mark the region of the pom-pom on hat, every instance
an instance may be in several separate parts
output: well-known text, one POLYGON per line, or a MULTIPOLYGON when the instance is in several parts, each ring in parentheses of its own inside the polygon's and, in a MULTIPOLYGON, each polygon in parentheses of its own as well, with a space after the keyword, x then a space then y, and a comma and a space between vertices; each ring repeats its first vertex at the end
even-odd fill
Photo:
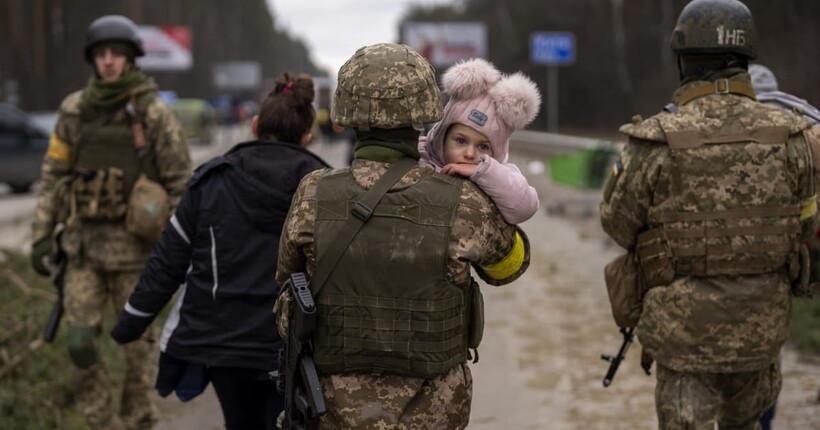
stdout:
POLYGON ((488 61, 476 58, 459 63, 447 70, 442 77, 443 90, 451 97, 445 108, 442 120, 429 131, 426 143, 426 149, 433 163, 440 166, 447 164, 444 158, 444 137, 452 124, 463 124, 481 133, 489 139, 493 152, 493 158, 503 163, 507 160, 510 135, 517 129, 523 128, 537 116, 541 101, 537 86, 527 77, 519 72, 512 75, 503 75, 488 61))

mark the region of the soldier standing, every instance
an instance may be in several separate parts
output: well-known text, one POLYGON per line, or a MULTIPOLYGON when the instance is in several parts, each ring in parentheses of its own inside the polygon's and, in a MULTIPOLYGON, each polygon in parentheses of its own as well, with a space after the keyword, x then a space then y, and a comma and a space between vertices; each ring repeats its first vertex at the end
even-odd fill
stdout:
POLYGON ((656 408, 661 429, 719 428, 724 429, 757 429, 759 418, 775 400, 782 384, 777 357, 787 337, 792 297, 808 294, 808 251, 803 242, 816 231, 815 167, 820 158, 810 120, 757 102, 746 67, 757 55, 756 34, 750 11, 738 0, 693 0, 681 11, 670 45, 677 55, 681 84, 664 111, 644 121, 639 118, 621 128, 629 141, 615 166, 601 206, 602 225, 607 233, 634 257, 639 267, 643 309, 636 327, 642 346, 657 360, 656 408))
POLYGON ((38 197, 33 232, 32 260, 35 270, 44 275, 50 274, 46 261, 52 249, 52 236, 58 223, 66 225, 61 244, 68 257, 65 279, 65 312, 69 353, 76 368, 76 404, 92 429, 121 430, 151 429, 156 421, 156 408, 150 399, 156 366, 156 350, 154 333, 147 334, 141 340, 125 346, 125 378, 118 415, 112 403, 111 384, 99 347, 103 310, 109 300, 117 310, 122 308, 137 282, 158 234, 182 193, 191 168, 189 152, 174 114, 158 97, 156 83, 135 65, 135 57, 145 55, 134 23, 126 17, 112 15, 99 18, 88 27, 84 57, 95 71, 86 88, 69 95, 60 105, 59 118, 42 166, 43 187, 38 197))
MULTIPOLYGON (((471 264, 483 279, 494 286, 509 283, 525 271, 529 263, 529 245, 523 231, 507 223, 486 195, 468 180, 440 174, 418 164, 418 138, 424 124, 441 120, 442 110, 433 68, 418 54, 404 45, 380 44, 360 48, 341 68, 331 114, 334 125, 355 129, 357 138, 355 158, 350 169, 319 170, 306 176, 296 191, 280 242, 277 281, 283 286, 293 272, 305 272, 312 278, 311 289, 318 307, 318 326, 313 337, 315 360, 328 413, 321 418, 319 429, 373 428, 390 429, 464 429, 469 421, 473 382, 466 360, 482 335, 480 293, 470 277, 471 264), (343 252, 334 269, 329 257, 339 245, 334 237, 344 231, 353 216, 367 220, 343 252), (358 200, 365 194, 402 166, 407 167, 377 205, 369 207, 358 200)), ((289 299, 286 292, 277 303, 280 331, 285 335, 289 299)))

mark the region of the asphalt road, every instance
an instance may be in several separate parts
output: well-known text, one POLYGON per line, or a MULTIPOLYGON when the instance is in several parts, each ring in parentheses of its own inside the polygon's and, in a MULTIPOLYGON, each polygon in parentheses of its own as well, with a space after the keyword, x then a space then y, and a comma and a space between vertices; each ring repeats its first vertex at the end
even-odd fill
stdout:
MULTIPOLYGON (((532 241, 532 263, 528 272, 513 284, 499 288, 483 285, 486 313, 486 326, 478 364, 473 364, 474 392, 470 429, 554 429, 558 430, 619 429, 657 429, 654 407, 654 376, 645 376, 638 366, 639 345, 634 345, 611 387, 605 389, 600 382, 608 366, 599 354, 616 352, 622 338, 611 320, 602 274, 603 266, 620 251, 604 237, 597 220, 598 191, 584 192, 554 185, 548 180, 542 160, 513 152, 511 159, 525 170, 531 183, 538 189, 542 208, 562 208, 562 215, 549 215, 545 209, 522 225, 532 241)), ((787 347, 783 352, 784 383, 774 424, 778 430, 801 430, 820 429, 820 405, 816 400, 820 377, 820 359, 800 356, 787 347)), ((201 429, 215 430, 224 428, 216 396, 210 390, 187 404, 172 397, 157 400, 164 415, 155 430, 201 429)), ((25 249, 34 199, 30 196, 17 196, 0 194, 0 245, 25 249)), ((248 136, 244 129, 223 131, 220 142, 207 147, 194 147, 195 157, 200 163, 248 136)), ((334 166, 341 166, 347 151, 345 144, 328 145, 319 142, 310 148, 334 166)))

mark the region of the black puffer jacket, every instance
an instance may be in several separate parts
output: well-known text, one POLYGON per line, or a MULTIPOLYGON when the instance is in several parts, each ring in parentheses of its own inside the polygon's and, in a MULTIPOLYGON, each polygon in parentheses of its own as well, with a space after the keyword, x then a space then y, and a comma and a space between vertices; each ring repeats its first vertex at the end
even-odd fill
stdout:
POLYGON ((145 270, 120 319, 128 326, 144 329, 171 298, 181 284, 186 284, 178 297, 164 328, 160 345, 162 350, 178 359, 210 366, 238 367, 270 370, 274 368, 281 341, 278 335, 272 310, 279 288, 275 281, 280 233, 290 206, 292 197, 303 175, 328 165, 308 151, 295 145, 276 142, 257 141, 238 144, 223 156, 215 158, 197 169, 171 221, 156 246, 145 270))

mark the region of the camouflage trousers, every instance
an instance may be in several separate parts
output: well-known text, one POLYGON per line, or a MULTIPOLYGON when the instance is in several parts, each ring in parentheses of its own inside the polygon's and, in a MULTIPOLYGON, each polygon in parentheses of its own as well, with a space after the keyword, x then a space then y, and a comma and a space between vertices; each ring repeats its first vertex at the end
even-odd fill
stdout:
POLYGON ((318 427, 322 430, 364 429, 393 430, 460 430, 466 428, 469 421, 472 392, 472 376, 467 363, 454 366, 449 372, 433 379, 414 378, 391 375, 363 375, 359 374, 322 376, 321 381, 328 412, 322 418, 318 427))
MULTIPOLYGON (((152 325, 141 339, 121 347, 124 354, 125 368, 121 399, 121 406, 117 412, 113 404, 112 395, 113 382, 108 373, 106 362, 100 360, 86 368, 76 367, 75 397, 77 406, 92 430, 150 430, 157 421, 157 410, 152 399, 158 356, 156 329, 152 325)), ((71 259, 65 275, 65 320, 69 331, 85 331, 96 335, 88 341, 102 359, 101 336, 112 342, 102 326, 104 309, 110 304, 116 316, 122 310, 129 296, 134 289, 140 276, 140 272, 107 272, 96 270, 86 263, 71 259)))
POLYGON ((758 421, 770 406, 775 402, 780 391, 782 381, 779 366, 776 362, 764 370, 749 372, 727 373, 696 373, 678 372, 660 365, 657 367, 656 406, 660 430, 666 430, 755 430, 760 429, 758 421))

